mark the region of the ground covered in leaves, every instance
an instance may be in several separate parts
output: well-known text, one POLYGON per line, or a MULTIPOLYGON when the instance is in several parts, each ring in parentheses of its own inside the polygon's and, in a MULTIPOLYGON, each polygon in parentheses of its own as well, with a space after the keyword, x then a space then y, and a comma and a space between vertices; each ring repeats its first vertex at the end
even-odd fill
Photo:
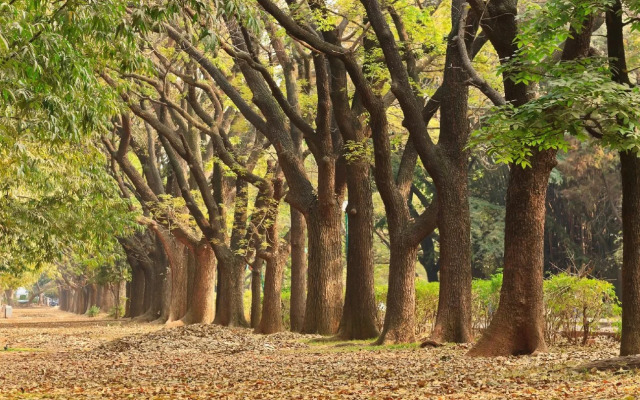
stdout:
POLYGON ((640 372, 623 370, 611 371, 574 371, 575 367, 590 361, 612 357, 617 354, 617 344, 603 339, 588 347, 568 346, 553 347, 549 353, 534 356, 490 359, 465 357, 467 346, 449 345, 435 349, 420 349, 415 346, 374 347, 365 342, 349 343, 326 342, 293 333, 260 336, 243 329, 228 329, 210 325, 165 329, 161 326, 112 321, 105 317, 90 318, 42 308, 16 311, 13 319, 0 321, 0 398, 92 399, 97 398, 207 399, 212 398, 237 399, 439 399, 481 399, 514 398, 557 399, 640 399, 640 372), (8 343, 8 350, 1 350, 8 343))

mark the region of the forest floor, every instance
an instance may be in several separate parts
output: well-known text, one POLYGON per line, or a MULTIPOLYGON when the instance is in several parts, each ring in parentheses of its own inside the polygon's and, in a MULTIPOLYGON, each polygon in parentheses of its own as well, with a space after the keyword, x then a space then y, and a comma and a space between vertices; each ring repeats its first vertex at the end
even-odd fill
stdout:
POLYGON ((604 372, 596 371, 576 372, 573 368, 586 362, 616 356, 618 343, 603 339, 588 347, 566 345, 553 347, 549 353, 534 356, 487 359, 466 357, 467 345, 449 345, 434 349, 421 349, 414 345, 375 347, 365 342, 327 342, 292 333, 258 336, 245 329, 229 329, 211 325, 201 325, 168 329, 155 325, 115 321, 104 316, 93 318, 71 314, 49 308, 15 309, 13 319, 0 320, 0 398, 92 399, 96 398, 207 399, 212 398, 235 399, 496 399, 507 398, 562 399, 640 399, 640 372, 620 370, 604 372), (1 350, 8 343, 8 350, 1 350))

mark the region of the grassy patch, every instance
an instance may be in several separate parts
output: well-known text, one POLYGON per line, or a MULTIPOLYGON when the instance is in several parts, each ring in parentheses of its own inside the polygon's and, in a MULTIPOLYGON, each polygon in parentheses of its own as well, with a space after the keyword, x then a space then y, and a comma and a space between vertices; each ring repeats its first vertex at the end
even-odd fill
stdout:
POLYGON ((42 349, 32 348, 22 348, 18 347, 14 348, 11 347, 7 349, 0 348, 0 352, 36 352, 43 351, 42 349))

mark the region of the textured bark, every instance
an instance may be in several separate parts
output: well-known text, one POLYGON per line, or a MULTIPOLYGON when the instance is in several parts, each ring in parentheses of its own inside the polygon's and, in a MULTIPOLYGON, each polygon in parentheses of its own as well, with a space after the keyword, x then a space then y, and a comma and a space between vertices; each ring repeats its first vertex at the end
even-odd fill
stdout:
POLYGON ((337 332, 341 318, 343 287, 342 283, 341 236, 341 218, 342 214, 338 203, 331 206, 312 209, 306 218, 308 234, 308 290, 303 331, 305 333, 333 334, 337 332))
POLYGON ((383 329, 376 343, 381 344, 410 343, 415 341, 415 265, 418 249, 418 245, 403 246, 400 240, 392 240, 393 245, 390 250, 390 257, 388 291, 383 329))
POLYGON ((298 332, 302 331, 304 320, 304 313, 306 308, 307 286, 307 256, 305 248, 305 239, 306 223, 304 219, 304 215, 293 207, 290 207, 291 221, 290 235, 291 237, 291 290, 290 301, 290 311, 291 331, 298 332))
MULTIPOLYGON (((637 152, 633 151, 620 152, 623 200, 622 205, 623 245, 623 261, 621 273, 622 291, 622 326, 620 356, 640 354, 640 160, 637 152)), ((630 85, 627 68, 624 39, 621 1, 617 0, 606 12, 607 40, 607 48, 614 82, 625 85, 630 85)))
MULTIPOLYGON (((544 338, 543 274, 544 264, 544 229, 546 205, 546 193, 550 174, 556 163, 556 150, 534 151, 530 159, 531 166, 526 169, 516 165, 512 166, 507 190, 505 222, 505 246, 503 283, 500 296, 500 303, 488 329, 468 354, 476 356, 502 356, 532 353, 538 351, 546 351, 547 347, 544 338)), ((504 0, 487 4, 488 13, 478 10, 483 17, 484 29, 502 60, 518 51, 514 40, 517 32, 517 0, 504 0)), ((565 42, 562 57, 563 62, 588 55, 593 18, 588 18, 579 34, 572 27, 570 38, 565 42)), ((525 104, 530 96, 525 85, 515 83, 504 75, 505 97, 516 106, 525 104)))
POLYGON ((543 151, 535 154, 532 158, 532 166, 525 169, 518 166, 512 167, 507 192, 505 222, 505 247, 503 281, 498 308, 486 332, 469 354, 479 356, 490 356, 530 354, 536 351, 546 351, 547 347, 544 338, 543 269, 543 254, 546 192, 550 173, 555 164, 556 151, 543 151))
POLYGON ((215 308, 215 291, 216 261, 213 251, 207 243, 203 242, 194 249, 195 267, 193 282, 193 289, 190 293, 190 302, 186 313, 181 319, 182 323, 186 324, 201 323, 210 323, 213 321, 215 308))
POLYGON ((251 274, 251 302, 250 325, 254 329, 258 327, 260 323, 260 319, 262 311, 262 273, 264 261, 258 257, 252 265, 251 274))
POLYGON ((621 356, 640 354, 640 159, 637 152, 620 152, 623 197, 622 208, 623 232, 622 297, 622 331, 620 351, 621 356))
POLYGON ((129 260, 132 270, 132 279, 130 283, 130 291, 128 296, 129 306, 128 312, 125 316, 130 318, 134 318, 144 313, 144 305, 145 281, 144 272, 138 261, 131 259, 129 260))
POLYGON ((468 152, 464 149, 469 136, 467 75, 462 67, 463 63, 458 46, 472 43, 468 40, 456 40, 460 31, 474 35, 476 29, 460 30, 459 23, 467 24, 467 20, 460 21, 465 0, 453 0, 451 6, 452 30, 449 36, 443 81, 443 94, 440 107, 441 113, 440 143, 446 172, 443 176, 437 175, 434 179, 439 199, 438 226, 440 237, 440 277, 438 310, 431 339, 438 342, 470 342, 473 338, 471 324, 471 263, 470 218, 468 194, 468 152))
POLYGON ((214 323, 225 326, 240 326, 244 327, 248 326, 244 312, 244 303, 243 299, 244 289, 244 275, 245 265, 244 260, 238 257, 228 257, 223 260, 218 256, 219 270, 218 295, 219 299, 217 301, 218 308, 216 311, 214 323))
MULTIPOLYGON (((471 324, 471 284, 472 280, 471 265, 470 223, 467 180, 467 159, 465 155, 452 167, 446 184, 438 188, 438 200, 443 206, 438 209, 438 226, 440 237, 440 277, 438 309, 434 329, 430 339, 440 342, 456 342, 460 343, 469 342, 473 339, 471 324)), ((441 105, 444 113, 445 105, 441 105)), ((442 124, 446 123, 443 117, 442 124)))
POLYGON ((373 236, 373 205, 370 181, 368 160, 359 160, 348 163, 347 170, 348 204, 346 210, 348 220, 347 261, 347 272, 345 298, 338 336, 346 340, 376 338, 379 334, 376 324, 377 309, 375 300, 374 281, 373 236))

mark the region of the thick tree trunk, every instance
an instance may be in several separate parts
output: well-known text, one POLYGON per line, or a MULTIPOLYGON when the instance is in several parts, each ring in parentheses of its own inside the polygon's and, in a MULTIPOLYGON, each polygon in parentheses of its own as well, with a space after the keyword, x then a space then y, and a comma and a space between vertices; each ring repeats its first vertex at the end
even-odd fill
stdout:
POLYGON ((440 235, 440 277, 438 309, 434 329, 430 338, 437 342, 455 342, 462 343, 471 341, 473 337, 471 325, 471 284, 472 280, 471 265, 470 223, 467 180, 467 159, 465 154, 454 166, 452 162, 447 183, 438 187, 438 202, 444 206, 438 208, 438 227, 440 235))
POLYGON ((338 329, 341 317, 343 292, 342 273, 341 212, 340 207, 337 203, 326 207, 314 207, 307 216, 308 242, 309 251, 308 258, 308 290, 303 330, 303 333, 335 334, 338 329))
POLYGON ((476 356, 503 356, 525 354, 530 354, 536 351, 546 351, 547 347, 544 338, 543 271, 544 258, 543 254, 546 192, 550 173, 556 163, 556 151, 549 150, 535 153, 531 158, 531 167, 523 168, 519 166, 512 166, 506 200, 504 273, 499 305, 488 329, 469 354, 476 356))
POLYGON ((347 227, 347 270, 345 300, 338 336, 343 339, 351 340, 356 339, 368 339, 377 337, 379 333, 376 324, 377 309, 375 299, 374 276, 373 241, 373 205, 370 181, 368 160, 357 160, 348 164, 347 169, 348 205, 346 211, 348 220, 347 227))
POLYGON ((383 329, 376 344, 410 343, 415 341, 415 267, 418 245, 412 246, 403 243, 392 236, 391 240, 389 274, 388 291, 383 329))
POLYGON ((132 270, 132 279, 130 283, 130 292, 128 299, 130 303, 128 313, 126 317, 134 318, 143 314, 144 313, 145 285, 145 278, 143 269, 136 260, 130 263, 132 270))
POLYGON ((290 206, 291 220, 290 236, 291 240, 291 280, 290 311, 291 331, 298 332, 302 331, 304 320, 304 314, 306 306, 307 286, 307 257, 305 247, 305 237, 306 223, 304 219, 304 215, 294 208, 290 206))
POLYGON ((195 264, 195 268, 193 280, 193 289, 190 293, 190 302, 186 313, 181 320, 183 324, 204 323, 212 323, 215 310, 215 292, 216 260, 212 248, 205 242, 198 245, 194 250, 195 264))
POLYGON ((219 277, 218 292, 219 300, 217 303, 219 308, 216 311, 214 323, 225 326, 240 326, 244 327, 248 326, 244 312, 244 301, 243 297, 244 291, 244 276, 245 264, 244 259, 238 257, 228 256, 223 262, 219 259, 219 277))
POLYGON ((257 328, 260 323, 262 308, 262 272, 264 260, 257 258, 253 264, 251 272, 251 309, 250 320, 251 328, 257 328))
POLYGON ((635 151, 620 152, 623 197, 622 206, 623 238, 622 290, 622 331, 620 351, 621 356, 640 354, 640 159, 635 151))

